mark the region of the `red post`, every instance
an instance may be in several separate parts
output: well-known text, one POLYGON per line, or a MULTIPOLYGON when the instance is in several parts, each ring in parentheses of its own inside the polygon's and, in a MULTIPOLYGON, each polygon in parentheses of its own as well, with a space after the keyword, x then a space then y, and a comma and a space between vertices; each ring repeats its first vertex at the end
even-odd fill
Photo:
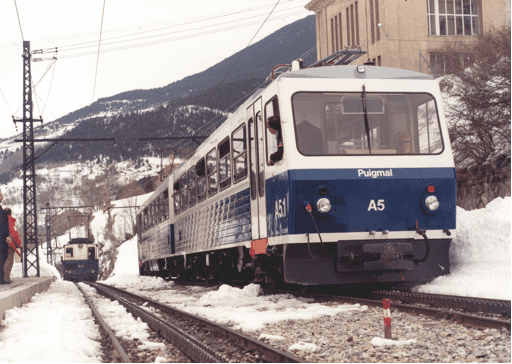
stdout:
POLYGON ((383 306, 384 324, 384 328, 385 338, 388 339, 392 339, 391 330, 390 306, 390 300, 388 299, 383 299, 383 306))

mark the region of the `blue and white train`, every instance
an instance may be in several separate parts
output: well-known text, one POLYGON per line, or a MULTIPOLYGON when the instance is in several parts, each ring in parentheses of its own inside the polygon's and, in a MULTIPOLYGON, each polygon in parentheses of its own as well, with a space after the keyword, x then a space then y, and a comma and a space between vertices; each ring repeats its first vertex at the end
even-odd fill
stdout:
POLYGON ((63 279, 69 281, 81 282, 82 281, 96 281, 99 274, 98 246, 87 238, 73 238, 63 247, 64 251, 62 258, 62 263, 63 279))
POLYGON ((141 274, 186 279, 196 279, 218 282, 238 280, 258 282, 273 286, 279 281, 303 286, 363 283, 425 282, 449 272, 449 247, 456 230, 456 175, 439 86, 432 76, 410 71, 369 65, 346 65, 302 69, 299 62, 294 62, 291 70, 280 75, 267 87, 256 92, 198 147, 194 155, 173 172, 145 203, 138 213, 138 251, 141 274), (276 151, 276 136, 265 129, 265 121, 271 116, 280 116, 284 150, 283 158, 273 166, 269 165, 269 156, 276 151))

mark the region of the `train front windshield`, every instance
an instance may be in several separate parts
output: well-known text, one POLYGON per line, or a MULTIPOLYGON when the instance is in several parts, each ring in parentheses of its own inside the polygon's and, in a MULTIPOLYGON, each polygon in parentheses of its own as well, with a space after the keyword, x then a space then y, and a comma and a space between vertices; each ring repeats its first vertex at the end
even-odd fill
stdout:
POLYGON ((386 154, 393 155, 422 154, 440 154, 443 150, 443 145, 436 103, 431 94, 421 93, 405 93, 401 94, 379 93, 323 93, 301 92, 294 95, 292 100, 297 147, 300 153, 307 156, 350 155, 386 154))

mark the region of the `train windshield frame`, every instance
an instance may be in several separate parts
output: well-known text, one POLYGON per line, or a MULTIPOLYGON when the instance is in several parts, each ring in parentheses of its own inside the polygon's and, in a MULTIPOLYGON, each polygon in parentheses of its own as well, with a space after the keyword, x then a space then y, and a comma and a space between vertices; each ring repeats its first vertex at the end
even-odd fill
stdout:
POLYGON ((384 155, 437 155, 443 153, 444 146, 438 109, 435 98, 431 94, 423 92, 412 93, 358 92, 297 92, 292 97, 292 104, 297 151, 306 156, 384 155))

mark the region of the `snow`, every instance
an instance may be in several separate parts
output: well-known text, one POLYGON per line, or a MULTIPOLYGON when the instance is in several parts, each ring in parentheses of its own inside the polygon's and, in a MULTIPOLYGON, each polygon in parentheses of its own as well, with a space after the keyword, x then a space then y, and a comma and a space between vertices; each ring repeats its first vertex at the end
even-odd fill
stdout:
POLYGON ((511 300, 511 197, 493 199, 484 209, 467 211, 457 206, 457 236, 452 242, 450 253, 450 268, 452 272, 448 275, 439 277, 426 285, 415 287, 417 292, 433 293, 498 299, 511 300))
POLYGON ((416 339, 405 340, 407 341, 401 340, 394 340, 386 339, 378 337, 376 337, 371 340, 371 344, 376 347, 382 347, 391 346, 402 347, 407 345, 416 343, 416 339))
MULTIPOLYGON (((138 273, 137 252, 137 238, 133 237, 117 248, 117 260, 111 276, 103 283, 127 289, 181 309, 246 332, 261 330, 260 339, 270 342, 284 338, 267 334, 263 330, 266 324, 291 319, 309 320, 325 315, 349 315, 367 310, 367 306, 353 305, 325 306, 308 299, 296 298, 286 294, 260 296, 260 287, 252 283, 242 289, 223 285, 216 289, 200 287, 180 291, 173 283, 154 277, 140 277, 138 273)), ((92 318, 92 314, 74 285, 59 279, 46 292, 35 295, 28 304, 7 311, 0 332, 0 362, 97 362, 101 361, 98 341, 99 332, 92 318)), ((450 249, 451 273, 422 286, 416 287, 416 291, 511 300, 511 197, 495 199, 483 209, 470 211, 457 208, 457 234, 450 249)), ((99 297, 94 297, 95 304, 107 318, 117 336, 126 340, 139 340, 140 347, 149 350, 160 350, 162 345, 149 341, 147 325, 135 319, 118 304, 99 297)), ((377 348, 385 348, 391 345, 404 348, 417 340, 411 337, 389 340, 375 336, 369 343, 377 348)), ((314 352, 320 349, 315 344, 300 341, 288 347, 290 351, 314 352)), ((57 269, 44 263, 42 258, 40 265, 43 276, 58 276, 57 269)), ((98 211, 93 222, 94 228, 98 234, 103 226, 104 212, 98 211)), ((15 263, 12 277, 21 278, 21 263, 15 263)), ((81 284, 91 295, 95 295, 94 290, 81 284)), ((154 362, 164 362, 164 358, 159 355, 154 362)), ((126 204, 130 201, 115 201, 116 205, 126 204)), ((141 203, 148 196, 141 196, 137 203, 141 203)))

